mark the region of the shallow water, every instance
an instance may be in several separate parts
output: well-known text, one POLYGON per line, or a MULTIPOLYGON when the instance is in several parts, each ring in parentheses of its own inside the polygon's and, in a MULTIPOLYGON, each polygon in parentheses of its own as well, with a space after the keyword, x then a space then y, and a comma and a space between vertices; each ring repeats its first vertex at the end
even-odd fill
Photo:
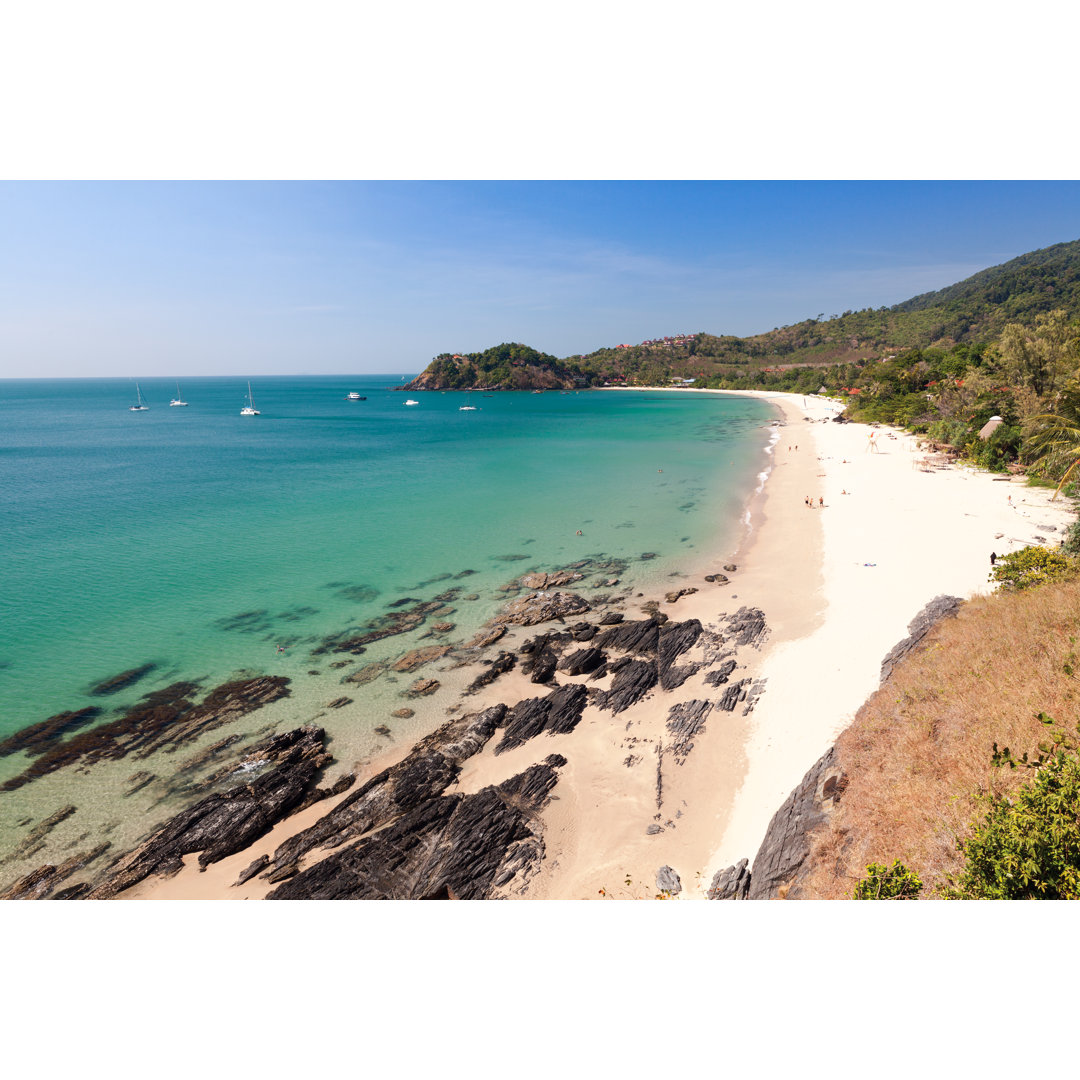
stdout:
MULTIPOLYGON (((530 569, 549 569, 589 557, 619 559, 620 588, 645 589, 737 537, 740 514, 763 466, 771 408, 757 399, 664 393, 419 393, 411 396, 388 390, 397 376, 256 378, 251 381, 260 417, 240 417, 248 387, 241 378, 188 379, 180 383, 188 408, 169 408, 176 385, 163 379, 140 382, 149 411, 130 413, 136 390, 131 380, 8 380, 0 382, 0 546, 4 569, 0 605, 0 737, 65 710, 98 704, 108 717, 177 679, 194 679, 209 689, 239 672, 284 674, 292 678, 292 697, 271 708, 282 723, 307 720, 339 693, 371 705, 322 717, 341 749, 361 755, 380 745, 372 734, 416 675, 391 675, 364 687, 341 688, 341 675, 377 658, 396 656, 418 644, 415 633, 379 641, 347 668, 330 668, 338 655, 311 655, 328 636, 361 630, 405 596, 426 601, 452 587, 449 642, 465 640, 507 600, 500 587, 530 569), (142 664, 155 666, 131 686, 104 697, 89 692, 99 682, 142 664), (366 401, 346 401, 350 389, 366 395, 366 401)), ((25 757, 0 758, 0 781, 26 768, 25 757)), ((36 782, 0 798, 26 800, 36 782)))

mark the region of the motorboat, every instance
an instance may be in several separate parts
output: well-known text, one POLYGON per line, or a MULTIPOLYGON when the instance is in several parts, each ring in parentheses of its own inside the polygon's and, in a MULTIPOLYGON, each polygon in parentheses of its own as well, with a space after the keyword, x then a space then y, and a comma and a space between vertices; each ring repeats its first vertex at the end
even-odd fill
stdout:
POLYGON ((412 399, 408 399, 403 403, 407 406, 415 406, 420 403, 416 400, 412 399))

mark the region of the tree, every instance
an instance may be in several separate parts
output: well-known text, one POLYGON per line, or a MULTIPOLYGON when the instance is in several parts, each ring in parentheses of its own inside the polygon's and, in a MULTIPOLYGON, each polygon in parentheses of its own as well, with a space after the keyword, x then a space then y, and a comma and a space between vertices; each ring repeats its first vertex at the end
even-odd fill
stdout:
POLYGON ((1066 310, 1061 309, 1036 316, 1035 329, 1031 331, 1017 323, 1007 324, 1002 332, 1000 347, 1003 364, 1009 379, 1019 385, 1030 386, 1040 397, 1052 394, 1059 380, 1064 375, 1068 363, 1075 360, 1080 339, 1075 328, 1068 323, 1066 310))
POLYGON ((899 860, 895 860, 890 868, 876 862, 867 866, 867 877, 858 882, 853 893, 853 900, 905 900, 916 899, 922 888, 922 882, 915 874, 907 869, 899 860))
POLYGON ((992 568, 989 579, 1007 587, 1018 589, 1026 589, 1068 576, 1073 570, 1074 564, 1069 557, 1057 551, 1035 546, 1028 546, 1018 551, 999 557, 992 568))

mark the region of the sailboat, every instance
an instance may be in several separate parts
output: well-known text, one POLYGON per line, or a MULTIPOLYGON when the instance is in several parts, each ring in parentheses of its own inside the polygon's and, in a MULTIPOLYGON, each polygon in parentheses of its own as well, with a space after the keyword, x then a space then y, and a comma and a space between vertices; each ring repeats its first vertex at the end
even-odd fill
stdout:
POLYGON ((241 409, 240 415, 245 416, 254 416, 261 415, 259 411, 254 408, 252 393, 249 380, 248 385, 248 394, 249 404, 241 409))
POLYGON ((141 394, 138 383, 136 381, 137 397, 137 404, 129 407, 129 411, 145 411, 149 409, 148 405, 144 404, 141 398, 141 394))
POLYGON ((182 399, 179 389, 178 383, 176 384, 177 390, 177 394, 176 398, 170 401, 170 407, 177 406, 188 406, 188 403, 182 399))

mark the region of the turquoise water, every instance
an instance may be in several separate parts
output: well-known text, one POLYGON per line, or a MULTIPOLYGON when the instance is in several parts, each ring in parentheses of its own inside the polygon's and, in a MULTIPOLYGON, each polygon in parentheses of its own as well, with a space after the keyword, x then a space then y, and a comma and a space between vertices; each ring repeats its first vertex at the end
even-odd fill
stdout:
MULTIPOLYGON (((737 532, 737 523, 765 459, 770 407, 755 399, 656 392, 470 395, 476 411, 460 411, 464 393, 417 393, 418 406, 404 406, 407 394, 389 391, 400 375, 353 377, 264 377, 251 380, 259 418, 240 417, 248 387, 241 378, 191 378, 180 383, 188 408, 169 408, 176 385, 160 378, 140 381, 149 411, 130 413, 136 385, 130 380, 0 380, 0 735, 88 703, 120 707, 179 678, 197 678, 210 687, 241 670, 288 674, 299 686, 313 668, 312 650, 328 635, 363 626, 402 596, 429 599, 448 585, 439 577, 475 571, 454 583, 478 598, 454 614, 461 638, 506 599, 497 589, 524 571, 600 555, 629 560, 623 581, 656 581, 737 532), (135 687, 107 699, 90 697, 91 686, 119 672, 149 662, 158 666, 135 687), (367 396, 364 402, 344 400, 350 389, 367 396)), ((416 644, 403 636, 397 652, 416 644)))

